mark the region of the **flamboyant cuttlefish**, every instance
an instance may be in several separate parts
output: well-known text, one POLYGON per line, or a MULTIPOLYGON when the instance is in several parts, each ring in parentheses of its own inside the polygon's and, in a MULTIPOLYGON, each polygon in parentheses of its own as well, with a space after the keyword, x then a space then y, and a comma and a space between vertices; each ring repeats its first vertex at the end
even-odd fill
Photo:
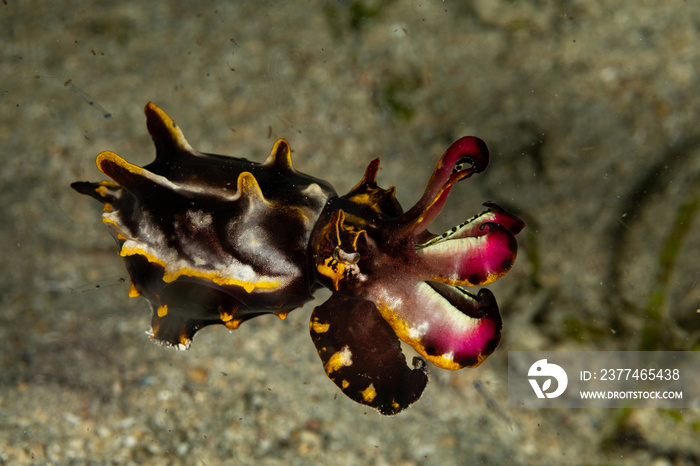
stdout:
POLYGON ((97 167, 115 181, 77 182, 70 185, 78 192, 92 196, 104 204, 103 222, 110 228, 131 277, 130 296, 145 296, 152 308, 151 339, 186 350, 196 332, 207 325, 222 324, 231 329, 260 314, 273 313, 282 318, 311 299, 314 291, 323 285, 334 293, 311 313, 310 333, 328 377, 350 398, 388 415, 400 412, 420 397, 428 381, 425 359, 444 369, 475 367, 494 351, 499 341, 502 322, 493 294, 485 288, 473 294, 462 287, 489 284, 509 271, 518 252, 515 236, 524 226, 524 222, 490 202, 485 211, 437 236, 426 229, 436 219, 454 183, 486 169, 490 155, 483 140, 465 136, 452 144, 438 162, 421 199, 405 213, 394 195, 394 188, 382 189, 375 183, 380 159, 371 161, 361 181, 345 196, 339 196, 329 183, 294 170, 287 140, 278 139, 264 163, 198 152, 189 145, 179 127, 155 104, 146 104, 147 126, 156 146, 156 160, 143 168, 129 163, 111 151, 98 154, 97 167), (398 339, 410 344, 424 358, 416 357, 408 367, 398 339))

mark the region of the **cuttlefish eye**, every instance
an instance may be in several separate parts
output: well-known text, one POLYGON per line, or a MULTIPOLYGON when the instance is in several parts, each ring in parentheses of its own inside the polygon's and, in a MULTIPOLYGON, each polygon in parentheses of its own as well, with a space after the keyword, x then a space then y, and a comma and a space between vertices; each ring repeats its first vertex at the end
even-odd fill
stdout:
POLYGON ((332 257, 333 259, 339 262, 345 263, 350 265, 358 263, 360 259, 360 254, 357 252, 348 253, 339 247, 337 247, 333 250, 332 257))

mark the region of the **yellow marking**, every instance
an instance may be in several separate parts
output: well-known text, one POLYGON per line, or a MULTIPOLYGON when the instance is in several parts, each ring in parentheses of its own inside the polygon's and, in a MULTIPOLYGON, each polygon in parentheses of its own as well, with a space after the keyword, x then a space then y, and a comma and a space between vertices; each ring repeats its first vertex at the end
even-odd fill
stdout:
POLYGON ((101 196, 102 198, 107 197, 109 190, 106 186, 102 185, 95 189, 95 192, 101 196))
POLYGON ((356 203, 367 207, 377 212, 381 212, 381 209, 374 196, 371 195, 375 193, 365 193, 361 194, 357 194, 352 196, 349 200, 356 203))
POLYGON ((253 197, 261 200, 265 200, 261 189, 256 179, 252 173, 248 172, 242 172, 239 176, 237 182, 237 194, 241 196, 253 197))
MULTIPOLYGON (((245 289, 246 292, 250 293, 255 289, 274 289, 279 287, 279 280, 262 280, 254 282, 245 281, 232 278, 221 277, 217 272, 203 272, 184 267, 173 272, 164 272, 163 281, 170 284, 181 276, 186 276, 202 278, 218 285, 228 285, 239 286, 245 289)), ((155 263, 161 266, 165 269, 167 265, 165 261, 147 252, 142 248, 133 248, 121 247, 120 256, 125 257, 136 255, 142 255, 150 262, 155 263)))
POLYGON ((460 280, 456 280, 441 276, 437 275, 431 278, 442 283, 453 286, 468 286, 473 287, 487 285, 492 283, 506 274, 509 270, 509 269, 502 272, 498 272, 494 273, 493 272, 487 273, 487 275, 484 282, 476 283, 471 283, 467 278, 460 280))
POLYGON ((377 394, 375 389, 371 383, 366 389, 359 393, 361 393, 362 394, 364 401, 369 403, 373 401, 377 394))
POLYGON ((325 259, 323 264, 317 265, 317 269, 319 273, 330 278, 333 282, 335 290, 339 290, 339 282, 343 279, 344 273, 346 266, 345 264, 337 261, 331 257, 325 259), (331 263, 335 263, 335 267, 337 271, 332 267, 331 268, 331 263))
POLYGON ((220 320, 225 323, 226 323, 230 321, 233 319, 233 315, 230 313, 224 311, 220 311, 220 320))
MULTIPOLYGON (((409 335, 409 327, 405 320, 401 318, 388 306, 384 303, 378 301, 377 307, 381 315, 390 325, 394 330, 397 336, 403 341, 409 344, 421 355, 440 368, 451 370, 457 370, 464 367, 455 362, 454 360, 446 358, 442 355, 428 355, 420 338, 411 338, 409 335)), ((469 367, 476 367, 487 358, 479 353, 477 364, 469 367)))
POLYGON ((287 317, 289 313, 289 311, 282 311, 274 313, 282 320, 285 320, 287 317))
POLYGON ((279 285, 279 280, 264 280, 253 282, 244 281, 233 278, 228 278, 222 277, 216 272, 202 272, 183 267, 183 268, 171 273, 165 273, 163 280, 164 282, 169 283, 174 281, 181 276, 199 277, 210 281, 219 285, 230 285, 239 286, 245 289, 246 292, 251 293, 255 288, 264 289, 276 289, 279 285))
POLYGON ((131 173, 137 175, 141 175, 146 171, 142 168, 128 162, 124 159, 115 153, 110 151, 106 151, 99 153, 96 159, 96 164, 98 168, 101 171, 106 174, 106 173, 102 168, 102 164, 105 162, 110 162, 131 173))
MULTIPOLYGON (((435 356, 430 356, 424 353, 422 353, 427 359, 437 366, 444 369, 453 370, 457 370, 461 369, 466 366, 462 366, 452 360, 445 358, 441 355, 435 356)), ((474 367, 478 366, 485 358, 480 355, 478 362, 474 367)))
POLYGON ((170 137, 176 141, 177 145, 186 150, 194 152, 192 148, 185 138, 181 130, 167 114, 153 103, 149 101, 146 106, 146 114, 148 115, 149 110, 154 113, 156 117, 160 120, 167 129, 170 137))
POLYGON ((135 286, 132 280, 130 287, 128 295, 131 298, 137 297, 141 295, 141 294, 135 286))
POLYGON ((238 329, 238 328, 243 321, 243 319, 238 318, 240 319, 234 319, 227 321, 224 323, 226 327, 230 330, 234 330, 238 329))
POLYGON ((366 237, 367 237, 367 233, 366 230, 363 229, 356 233, 352 241, 352 246, 353 250, 357 251, 357 242, 359 239, 360 235, 364 234, 365 236, 366 237))
POLYGON ((344 222, 345 215, 344 210, 340 209, 334 213, 331 221, 334 222, 334 225, 336 236, 337 245, 340 246, 341 242, 340 231, 344 222))
POLYGON ((294 172, 291 157, 291 149, 287 140, 283 139, 278 139, 274 144, 268 157, 263 164, 265 166, 276 166, 280 168, 284 168, 294 172), (280 147, 283 145, 284 150, 280 152, 280 147))
MULTIPOLYGON (((130 248, 122 247, 120 251, 120 256, 125 257, 133 255, 141 255, 145 257, 150 262, 160 265, 165 268, 166 262, 148 253, 142 248, 130 248)), ((106 223, 112 223, 114 222, 108 221, 106 223)))
POLYGON ((345 213, 341 208, 333 213, 329 225, 335 228, 336 244, 337 249, 342 247, 341 232, 346 232, 350 237, 351 251, 357 251, 357 242, 361 234, 367 235, 367 231, 363 230, 356 231, 352 225, 346 228, 344 224, 346 216, 345 213))
POLYGON ((341 351, 334 353, 329 359, 324 366, 325 371, 329 375, 334 372, 344 367, 352 365, 352 354, 348 346, 344 346, 341 351))
POLYGON ((394 400, 392 400, 392 406, 395 410, 399 408, 400 407, 399 403, 394 400))
MULTIPOLYGON (((323 238, 327 238, 330 243, 336 248, 340 247, 341 241, 340 234, 345 215, 342 208, 333 212, 329 221, 323 228, 322 234, 323 238), (331 239, 335 236, 334 241, 331 239)), ((318 272, 322 275, 326 276, 332 280, 336 291, 339 290, 339 283, 344 275, 346 264, 339 262, 332 257, 327 257, 323 259, 323 263, 316 266, 318 272)))
POLYGON ((168 306, 166 305, 160 305, 162 306, 158 307, 157 312, 158 317, 162 318, 168 315, 168 306))
MULTIPOLYGON (((340 209, 336 212, 338 212, 337 219, 335 223, 336 231, 338 246, 342 245, 341 244, 340 231, 348 232, 348 234, 355 235, 352 241, 352 247, 355 248, 358 239, 360 234, 365 233, 366 235, 366 230, 361 230, 356 232, 353 225, 347 228, 344 224, 346 216, 344 210, 340 209)), ((354 220, 357 221, 357 218, 354 220)))
POLYGON ((343 379, 341 383, 342 385, 342 389, 344 389, 348 387, 350 383, 347 380, 343 379))
POLYGON ((313 320, 310 325, 311 329, 314 333, 320 334, 321 333, 325 333, 329 330, 330 324, 322 324, 317 321, 317 320, 313 320))
MULTIPOLYGON (((119 224, 115 221, 109 217, 108 217, 104 215, 102 217, 102 222, 112 226, 121 231, 121 228, 119 224)), ((111 209, 111 206, 111 204, 105 204, 105 207, 109 205, 111 209)), ((106 211, 111 213, 110 209, 109 211, 106 211)))

